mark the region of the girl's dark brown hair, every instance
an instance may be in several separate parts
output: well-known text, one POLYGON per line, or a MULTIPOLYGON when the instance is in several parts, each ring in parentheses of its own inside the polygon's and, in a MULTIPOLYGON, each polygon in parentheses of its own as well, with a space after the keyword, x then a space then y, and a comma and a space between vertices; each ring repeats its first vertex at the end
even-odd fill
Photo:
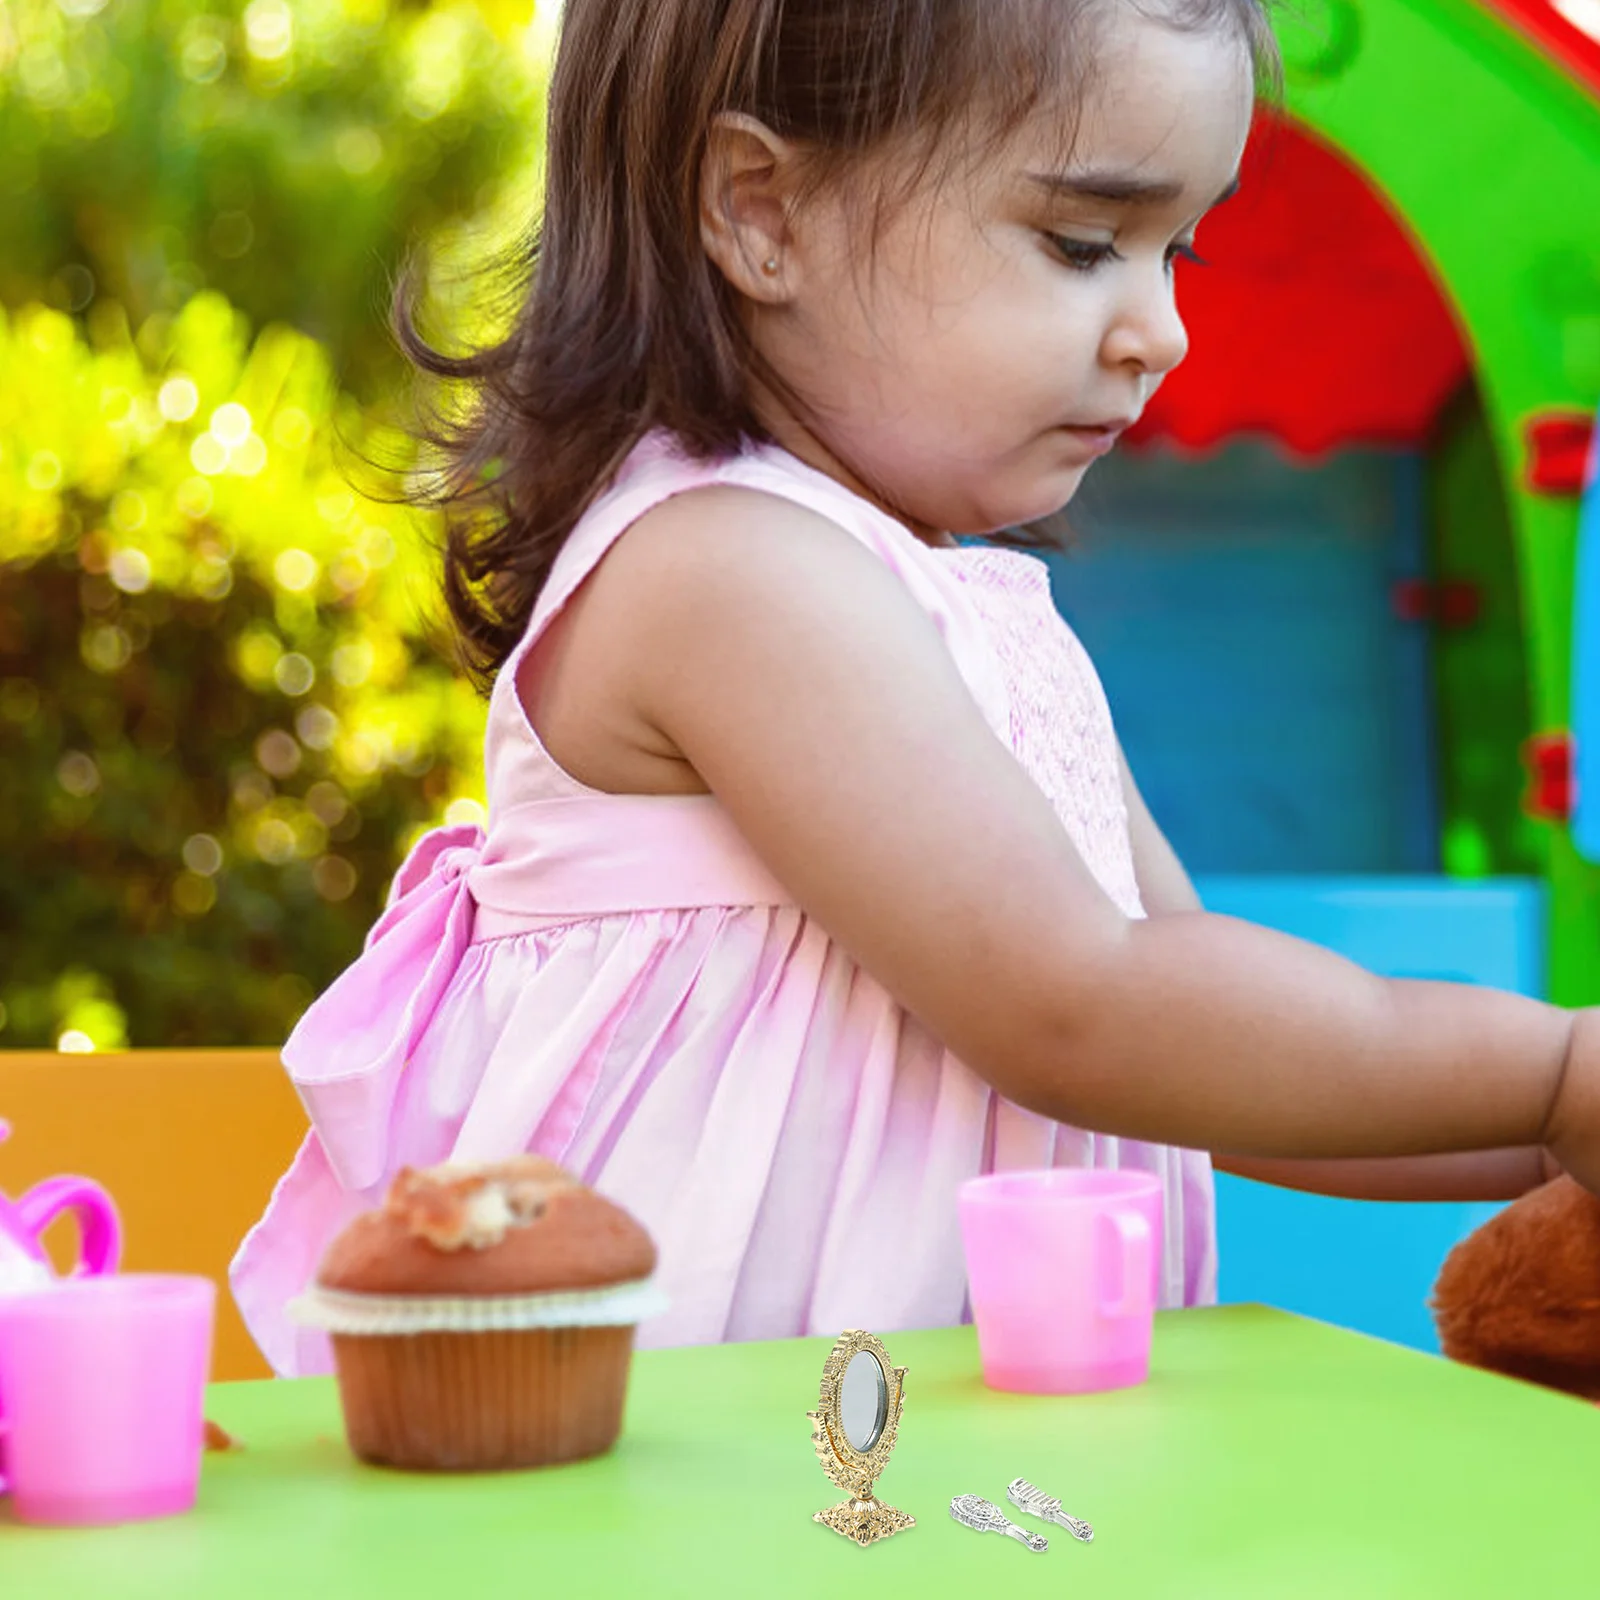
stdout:
MULTIPOLYGON (((519 640, 556 555, 582 514, 648 430, 669 428, 696 457, 726 454, 766 437, 750 405, 750 376, 759 369, 732 289, 701 248, 699 178, 713 118, 724 111, 751 114, 806 152, 813 189, 840 176, 865 153, 908 149, 919 182, 949 150, 966 154, 1011 133, 1050 98, 1071 106, 1086 81, 1097 21, 1125 0, 567 0, 549 94, 544 211, 511 267, 518 307, 503 340, 458 357, 434 349, 417 329, 422 272, 408 269, 395 296, 394 330, 416 367, 452 388, 466 384, 471 401, 456 418, 435 404, 420 432, 433 455, 412 496, 445 511, 444 589, 466 668, 486 683, 519 640)), ((1262 0, 1148 0, 1147 16, 1178 29, 1232 28, 1269 72, 1275 57, 1262 0)))

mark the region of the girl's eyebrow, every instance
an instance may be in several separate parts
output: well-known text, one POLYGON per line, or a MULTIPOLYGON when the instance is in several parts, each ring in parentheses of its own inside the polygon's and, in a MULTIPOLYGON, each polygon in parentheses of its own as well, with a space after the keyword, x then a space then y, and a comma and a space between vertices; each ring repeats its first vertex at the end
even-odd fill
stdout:
MULTIPOLYGON (((1183 194, 1184 185, 1177 180, 1144 178, 1135 174, 1110 170, 1091 170, 1077 173, 1027 173, 1028 179, 1054 195, 1096 199, 1117 203, 1153 205, 1172 202, 1183 194)), ((1240 188, 1237 172, 1211 203, 1212 207, 1231 197, 1240 188)))

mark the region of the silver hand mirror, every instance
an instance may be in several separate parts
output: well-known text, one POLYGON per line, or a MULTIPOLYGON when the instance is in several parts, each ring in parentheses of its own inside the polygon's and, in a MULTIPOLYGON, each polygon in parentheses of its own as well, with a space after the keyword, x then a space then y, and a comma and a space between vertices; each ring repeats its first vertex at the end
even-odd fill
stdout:
POLYGON ((1012 1537, 1035 1553, 1044 1553, 1048 1548, 1048 1540, 1043 1536, 1032 1533, 1010 1522, 994 1504, 979 1496, 970 1494, 955 1497, 951 1502, 950 1512, 953 1519, 977 1532, 996 1532, 1012 1537))
POLYGON ((850 1499, 814 1514, 814 1519, 863 1546, 915 1525, 912 1517, 876 1499, 872 1489, 896 1442, 906 1369, 893 1367, 881 1340, 868 1332, 849 1330, 838 1338, 823 1367, 818 1410, 807 1414, 813 1428, 813 1443, 821 1469, 850 1499))

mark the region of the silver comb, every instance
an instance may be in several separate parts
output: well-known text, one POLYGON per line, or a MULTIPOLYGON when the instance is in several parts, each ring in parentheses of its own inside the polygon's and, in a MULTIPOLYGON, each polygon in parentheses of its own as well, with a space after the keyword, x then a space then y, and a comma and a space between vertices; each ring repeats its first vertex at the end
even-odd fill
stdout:
POLYGON ((1009 1521, 997 1506, 979 1496, 970 1494, 953 1498, 950 1505, 950 1513, 953 1519, 974 1531, 1002 1533, 1014 1538, 1036 1553, 1042 1553, 1048 1549, 1048 1540, 1040 1535, 1033 1534, 1009 1521))
POLYGON ((1062 1512, 1060 1499, 1049 1497, 1020 1476, 1008 1485, 1007 1497, 1017 1508, 1031 1515, 1054 1522, 1064 1527, 1080 1542, 1088 1543, 1094 1539, 1093 1530, 1089 1523, 1062 1512))

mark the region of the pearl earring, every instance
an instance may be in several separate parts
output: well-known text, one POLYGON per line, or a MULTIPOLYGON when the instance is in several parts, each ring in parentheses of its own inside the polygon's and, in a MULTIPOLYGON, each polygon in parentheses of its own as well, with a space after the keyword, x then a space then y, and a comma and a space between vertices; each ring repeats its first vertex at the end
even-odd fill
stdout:
POLYGON ((762 271, 768 275, 777 275, 779 264, 777 257, 769 257, 762 265, 762 271))

